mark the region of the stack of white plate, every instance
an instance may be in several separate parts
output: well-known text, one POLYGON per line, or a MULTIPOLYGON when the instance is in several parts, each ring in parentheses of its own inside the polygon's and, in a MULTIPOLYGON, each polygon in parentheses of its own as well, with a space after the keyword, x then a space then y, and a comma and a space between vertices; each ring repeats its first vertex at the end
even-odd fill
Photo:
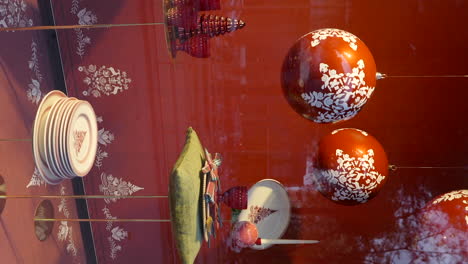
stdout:
POLYGON ((92 106, 86 101, 79 100, 72 97, 70 98, 61 92, 54 90, 46 95, 42 100, 37 112, 34 124, 33 139, 33 150, 36 165, 44 181, 50 184, 57 184, 66 179, 71 179, 77 176, 83 177, 88 174, 94 163, 98 142, 97 120, 92 106))

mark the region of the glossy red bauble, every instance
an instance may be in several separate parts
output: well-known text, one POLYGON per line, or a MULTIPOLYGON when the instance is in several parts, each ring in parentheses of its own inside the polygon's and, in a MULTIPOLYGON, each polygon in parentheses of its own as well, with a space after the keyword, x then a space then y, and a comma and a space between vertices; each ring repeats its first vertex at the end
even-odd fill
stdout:
POLYGON ((377 140, 366 132, 357 129, 349 128, 335 130, 320 140, 314 175, 316 180, 318 190, 326 197, 338 203, 348 205, 353 205, 366 202, 375 196, 385 183, 388 175, 388 160, 383 148, 377 140))
POLYGON ((423 209, 424 222, 430 224, 431 227, 437 229, 437 232, 451 228, 454 228, 468 232, 468 190, 459 190, 443 194, 430 201, 423 209))
POLYGON ((431 201, 427 203, 421 212, 421 217, 416 229, 417 235, 413 237, 412 245, 415 249, 432 254, 435 252, 443 252, 450 257, 450 263, 465 263, 468 258, 468 190, 459 190, 440 195, 431 201))
POLYGON ((376 66, 372 54, 363 42, 353 34, 342 30, 326 28, 314 31, 303 36, 291 47, 283 63, 281 80, 285 97, 294 110, 304 117, 318 123, 332 123, 349 119, 355 116, 367 102, 374 90, 376 82, 376 66))
POLYGON ((232 238, 234 242, 237 246, 242 248, 249 247, 253 245, 254 245, 257 240, 258 236, 258 231, 256 225, 250 222, 246 221, 241 221, 236 223, 232 231, 232 238))

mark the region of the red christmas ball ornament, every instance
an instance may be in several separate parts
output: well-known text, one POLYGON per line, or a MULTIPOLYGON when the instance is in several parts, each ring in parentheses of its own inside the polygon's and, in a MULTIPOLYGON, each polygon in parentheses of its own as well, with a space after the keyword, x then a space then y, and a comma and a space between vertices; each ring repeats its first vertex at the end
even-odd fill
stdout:
POLYGON ((443 194, 430 201, 423 209, 423 218, 424 222, 429 224, 433 228, 437 229, 437 232, 451 228, 454 228, 468 232, 468 190, 459 190, 443 194))
POLYGON ((388 160, 383 148, 377 140, 366 132, 361 130, 349 128, 335 130, 320 140, 314 175, 317 183, 318 190, 326 197, 335 202, 346 205, 353 205, 363 203, 374 197, 386 182, 388 174, 388 160))
MULTIPOLYGON (((416 229, 417 233, 413 239, 412 247, 423 252, 443 252, 452 257, 451 263, 465 263, 464 260, 468 259, 468 227, 468 190, 457 190, 437 196, 435 199, 427 203, 421 212, 421 217, 416 229)), ((440 260, 436 260, 437 262, 441 262, 440 260)))
POLYGON ((318 123, 332 123, 350 119, 356 115, 366 103, 374 91, 376 83, 376 66, 372 54, 364 43, 356 36, 343 30, 327 28, 317 30, 309 33, 300 38, 290 49, 283 63, 281 81, 285 97, 294 110, 304 117, 318 123))
POLYGON ((258 231, 256 225, 250 222, 246 221, 240 221, 235 224, 233 229, 232 232, 232 236, 233 244, 237 245, 238 247, 245 248, 254 245, 258 237, 258 231))

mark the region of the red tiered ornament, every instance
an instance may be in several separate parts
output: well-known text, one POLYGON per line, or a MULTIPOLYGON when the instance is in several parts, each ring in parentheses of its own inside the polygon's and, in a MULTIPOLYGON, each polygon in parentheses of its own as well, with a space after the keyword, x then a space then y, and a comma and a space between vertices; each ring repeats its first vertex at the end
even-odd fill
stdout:
POLYGON ((332 123, 350 119, 358 113, 373 93, 376 83, 376 66, 372 54, 363 42, 351 33, 342 30, 326 28, 314 31, 303 36, 291 47, 283 63, 281 80, 285 97, 294 110, 302 116, 317 123, 332 123))
POLYGON ((232 209, 242 210, 247 209, 248 198, 247 193, 248 195, 248 191, 246 186, 236 186, 229 189, 221 195, 218 196, 218 203, 222 202, 224 203, 232 209))
POLYGON ((241 20, 227 18, 210 14, 201 14, 197 20, 196 27, 177 27, 177 37, 182 40, 190 38, 194 36, 199 36, 201 35, 210 37, 210 38, 232 32, 236 30, 241 29, 245 26, 245 22, 241 20))
POLYGON ((193 28, 197 27, 197 13, 195 9, 195 8, 188 6, 180 7, 176 6, 176 7, 169 8, 166 14, 166 18, 167 24, 168 26, 172 26, 178 28, 193 28))
POLYGON ((318 154, 314 171, 314 176, 317 182, 317 188, 324 196, 339 204, 352 205, 363 203, 374 197, 386 182, 388 174, 388 160, 383 148, 377 140, 366 132, 356 129, 347 128, 335 130, 320 140, 318 154))
POLYGON ((221 9, 221 7, 220 0, 165 0, 165 5, 168 7, 176 7, 174 6, 181 7, 192 6, 196 8, 197 12, 200 11, 204 11, 217 10, 221 9))
POLYGON ((179 51, 183 51, 187 53, 193 57, 200 58, 208 58, 210 55, 210 45, 208 37, 204 36, 194 36, 185 41, 185 42, 177 44, 175 41, 171 43, 172 45, 172 49, 173 57, 175 57, 176 52, 179 51))
POLYGON ((220 10, 221 8, 220 0, 199 0, 199 5, 200 11, 201 11, 220 10))

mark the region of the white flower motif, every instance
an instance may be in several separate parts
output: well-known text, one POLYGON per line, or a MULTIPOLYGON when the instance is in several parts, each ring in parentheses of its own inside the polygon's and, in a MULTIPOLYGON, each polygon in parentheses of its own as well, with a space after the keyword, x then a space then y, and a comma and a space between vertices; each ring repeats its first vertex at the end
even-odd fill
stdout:
POLYGON ((117 226, 111 230, 112 236, 113 239, 119 241, 120 241, 127 238, 128 236, 128 232, 123 229, 122 228, 117 226))
POLYGON ((304 101, 319 110, 316 117, 313 117, 313 121, 320 123, 326 123, 349 119, 355 116, 370 97, 374 91, 374 87, 366 86, 363 60, 359 60, 356 67, 352 69, 351 73, 337 73, 335 69, 330 69, 328 65, 320 62, 319 69, 322 74, 321 79, 323 83, 321 87, 324 92, 319 92, 313 91, 300 94, 304 101))
POLYGON ((90 65, 87 67, 79 66, 78 71, 82 72, 87 75, 83 78, 83 82, 89 86, 87 90, 82 92, 85 96, 93 95, 95 97, 99 97, 103 94, 108 96, 111 95, 115 95, 128 89, 130 84, 133 81, 128 77, 126 72, 112 67, 102 66, 98 69, 96 65, 90 65))
POLYGON ((345 42, 349 43, 349 45, 353 50, 357 50, 358 48, 356 41, 358 38, 354 35, 348 32, 342 30, 336 29, 329 28, 325 29, 321 29, 314 31, 310 33, 312 38, 311 43, 311 47, 315 47, 319 45, 321 41, 331 37, 342 38, 345 42))
POLYGON ((46 185, 45 181, 44 181, 40 175, 40 173, 36 166, 33 173, 33 174, 30 181, 26 187, 27 188, 29 188, 33 186, 37 186, 46 185))
POLYGON ((66 240, 68 236, 69 230, 68 222, 62 220, 59 226, 58 237, 59 241, 64 241, 66 240))
POLYGON ((79 20, 78 21, 79 25, 92 25, 96 23, 97 23, 97 16, 90 10, 86 10, 86 8, 84 8, 78 12, 77 16, 79 20))
POLYGON ((112 142, 115 139, 114 134, 110 133, 110 131, 108 131, 103 128, 101 128, 98 132, 98 142, 103 145, 106 146, 112 142))
POLYGON ((331 198, 332 200, 339 201, 351 200, 363 203, 367 201, 374 190, 386 176, 381 174, 375 170, 374 161, 374 151, 370 148, 366 154, 359 158, 352 157, 341 149, 337 149, 336 154, 338 166, 334 169, 322 170, 314 169, 314 174, 319 178, 318 187, 321 191, 324 191, 331 186, 333 186, 333 194, 331 198))
MULTIPOLYGON (((129 182, 122 180, 122 178, 117 178, 111 175, 112 174, 107 175, 102 172, 101 177, 102 182, 99 186, 99 190, 105 194, 103 195, 123 196, 127 196, 131 195, 136 192, 144 189, 133 184, 129 182)), ((117 196, 116 198, 104 199, 105 203, 115 202, 119 199, 117 196)))
POLYGON ((453 199, 468 198, 468 190, 461 190, 459 191, 453 191, 445 194, 433 201, 433 204, 437 204, 441 202, 450 201, 455 200, 453 199))

